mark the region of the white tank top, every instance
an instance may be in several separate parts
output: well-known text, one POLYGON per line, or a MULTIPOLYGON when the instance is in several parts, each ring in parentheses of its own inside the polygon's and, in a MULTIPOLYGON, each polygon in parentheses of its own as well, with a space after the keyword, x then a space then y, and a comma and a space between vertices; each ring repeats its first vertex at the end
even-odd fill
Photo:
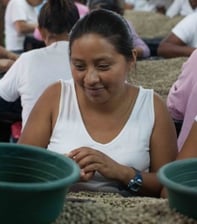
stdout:
MULTIPOLYGON (((82 119, 78 105, 74 84, 73 80, 61 81, 61 92, 59 112, 55 126, 48 147, 49 150, 64 154, 69 152, 74 149, 85 146, 101 151, 119 163, 126 166, 135 168, 141 171, 148 171, 150 164, 150 157, 149 153, 150 149, 150 139, 154 124, 155 118, 153 100, 153 90, 140 88, 133 110, 124 127, 114 139, 106 144, 102 144, 93 140, 87 131, 82 119)), ((117 192, 121 193, 124 189, 118 184, 104 178, 98 173, 96 173, 93 179, 87 182, 79 183, 75 185, 72 189, 79 190, 106 191, 117 192)))

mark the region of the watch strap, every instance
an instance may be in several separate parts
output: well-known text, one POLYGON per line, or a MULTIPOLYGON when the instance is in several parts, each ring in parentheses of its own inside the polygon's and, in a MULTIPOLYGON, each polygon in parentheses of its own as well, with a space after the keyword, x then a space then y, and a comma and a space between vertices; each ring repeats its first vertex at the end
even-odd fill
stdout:
POLYGON ((140 171, 135 169, 134 168, 135 172, 135 176, 129 181, 128 185, 128 189, 133 192, 135 192, 135 193, 139 191, 143 183, 143 179, 140 171))

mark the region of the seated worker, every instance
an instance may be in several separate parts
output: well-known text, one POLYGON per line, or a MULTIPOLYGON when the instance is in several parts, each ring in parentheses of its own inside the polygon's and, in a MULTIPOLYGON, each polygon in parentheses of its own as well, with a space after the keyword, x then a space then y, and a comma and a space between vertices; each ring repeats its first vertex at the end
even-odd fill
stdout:
POLYGON ((165 58, 184 57, 189 57, 194 50, 196 49, 197 45, 197 34, 196 36, 197 30, 197 13, 193 13, 185 17, 174 27, 169 35, 161 41, 159 45, 157 55, 165 58))
POLYGON ((137 11, 157 12, 164 14, 165 14, 166 10, 171 2, 173 0, 125 0, 125 8, 127 9, 131 9, 137 11))
POLYGON ((175 81, 170 89, 169 93, 167 97, 167 105, 171 115, 174 120, 176 125, 180 125, 182 126, 178 139, 178 146, 179 150, 180 150, 190 130, 197 112, 197 104, 195 103, 197 98, 197 77, 196 73, 197 69, 197 48, 191 55, 185 63, 183 63, 181 73, 176 81, 175 81))
POLYGON ((43 0, 9 0, 9 1, 6 8, 5 15, 5 46, 7 50, 20 54, 24 51, 24 45, 25 37, 28 35, 33 35, 33 33, 38 24, 37 23, 37 18, 38 16, 36 10, 36 6, 37 6, 42 3, 43 0))
MULTIPOLYGON (((124 12, 124 1, 120 0, 107 0, 109 1, 101 0, 89 0, 87 4, 90 10, 98 9, 101 8, 113 11, 123 16, 124 12)), ((150 55, 150 50, 148 46, 139 36, 136 32, 134 27, 133 26, 129 20, 128 24, 129 23, 131 31, 131 36, 132 34, 134 48, 136 49, 137 53, 137 58, 142 58, 140 59, 148 58, 150 55)))
POLYGON ((177 16, 186 16, 192 13, 197 12, 197 0, 174 0, 172 4, 170 6, 166 12, 166 16, 169 16, 171 18, 177 16))
POLYGON ((73 79, 59 81, 47 88, 37 102, 32 110, 18 143, 39 146, 72 158, 81 168, 81 180, 71 187, 71 191, 87 190, 92 191, 115 192, 127 196, 139 195, 160 197, 161 186, 157 178, 156 173, 161 166, 175 159, 177 154, 176 137, 175 129, 165 103, 152 89, 145 89, 128 82, 128 75, 135 69, 136 59, 136 51, 133 47, 132 38, 127 21, 120 15, 110 10, 99 9, 92 11, 78 21, 71 31, 69 38, 69 51, 72 74, 73 79))
MULTIPOLYGON (((84 4, 80 1, 74 1, 75 4, 78 10, 80 18, 81 17, 82 17, 89 12, 89 8, 84 4)), ((38 28, 37 27, 34 31, 33 35, 35 39, 39 41, 43 41, 43 40, 38 28)), ((43 0, 45 1, 47 0, 43 0)))
MULTIPOLYGON (((22 112, 22 124, 24 125, 33 106, 46 87, 47 87, 54 82, 60 79, 71 79, 71 72, 68 51, 68 34, 73 26, 79 18, 78 10, 72 0, 49 0, 43 5, 38 18, 39 28, 46 45, 46 47, 29 51, 20 55, 20 56, 17 60, 7 72, 0 81, 0 97, 5 101, 10 102, 14 102, 21 96, 22 112)), ((4 107, 0 105, 2 111, 4 107)))

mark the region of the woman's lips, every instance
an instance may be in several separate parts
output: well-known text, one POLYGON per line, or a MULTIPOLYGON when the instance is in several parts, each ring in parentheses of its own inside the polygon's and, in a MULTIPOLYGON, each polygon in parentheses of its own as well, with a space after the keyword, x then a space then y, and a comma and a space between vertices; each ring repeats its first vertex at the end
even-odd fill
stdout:
POLYGON ((91 88, 85 88, 87 93, 91 95, 95 95, 94 96, 101 94, 101 93, 104 89, 104 87, 95 87, 91 88))

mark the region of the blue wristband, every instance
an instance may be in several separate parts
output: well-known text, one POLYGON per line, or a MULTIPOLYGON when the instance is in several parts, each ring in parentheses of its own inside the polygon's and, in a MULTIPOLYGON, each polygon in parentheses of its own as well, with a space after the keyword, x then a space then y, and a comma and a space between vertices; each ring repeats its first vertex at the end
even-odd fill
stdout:
POLYGON ((134 178, 131 179, 128 184, 128 189, 135 193, 139 191, 143 183, 143 181, 142 177, 141 172, 135 169, 134 169, 136 173, 135 174, 134 178))

